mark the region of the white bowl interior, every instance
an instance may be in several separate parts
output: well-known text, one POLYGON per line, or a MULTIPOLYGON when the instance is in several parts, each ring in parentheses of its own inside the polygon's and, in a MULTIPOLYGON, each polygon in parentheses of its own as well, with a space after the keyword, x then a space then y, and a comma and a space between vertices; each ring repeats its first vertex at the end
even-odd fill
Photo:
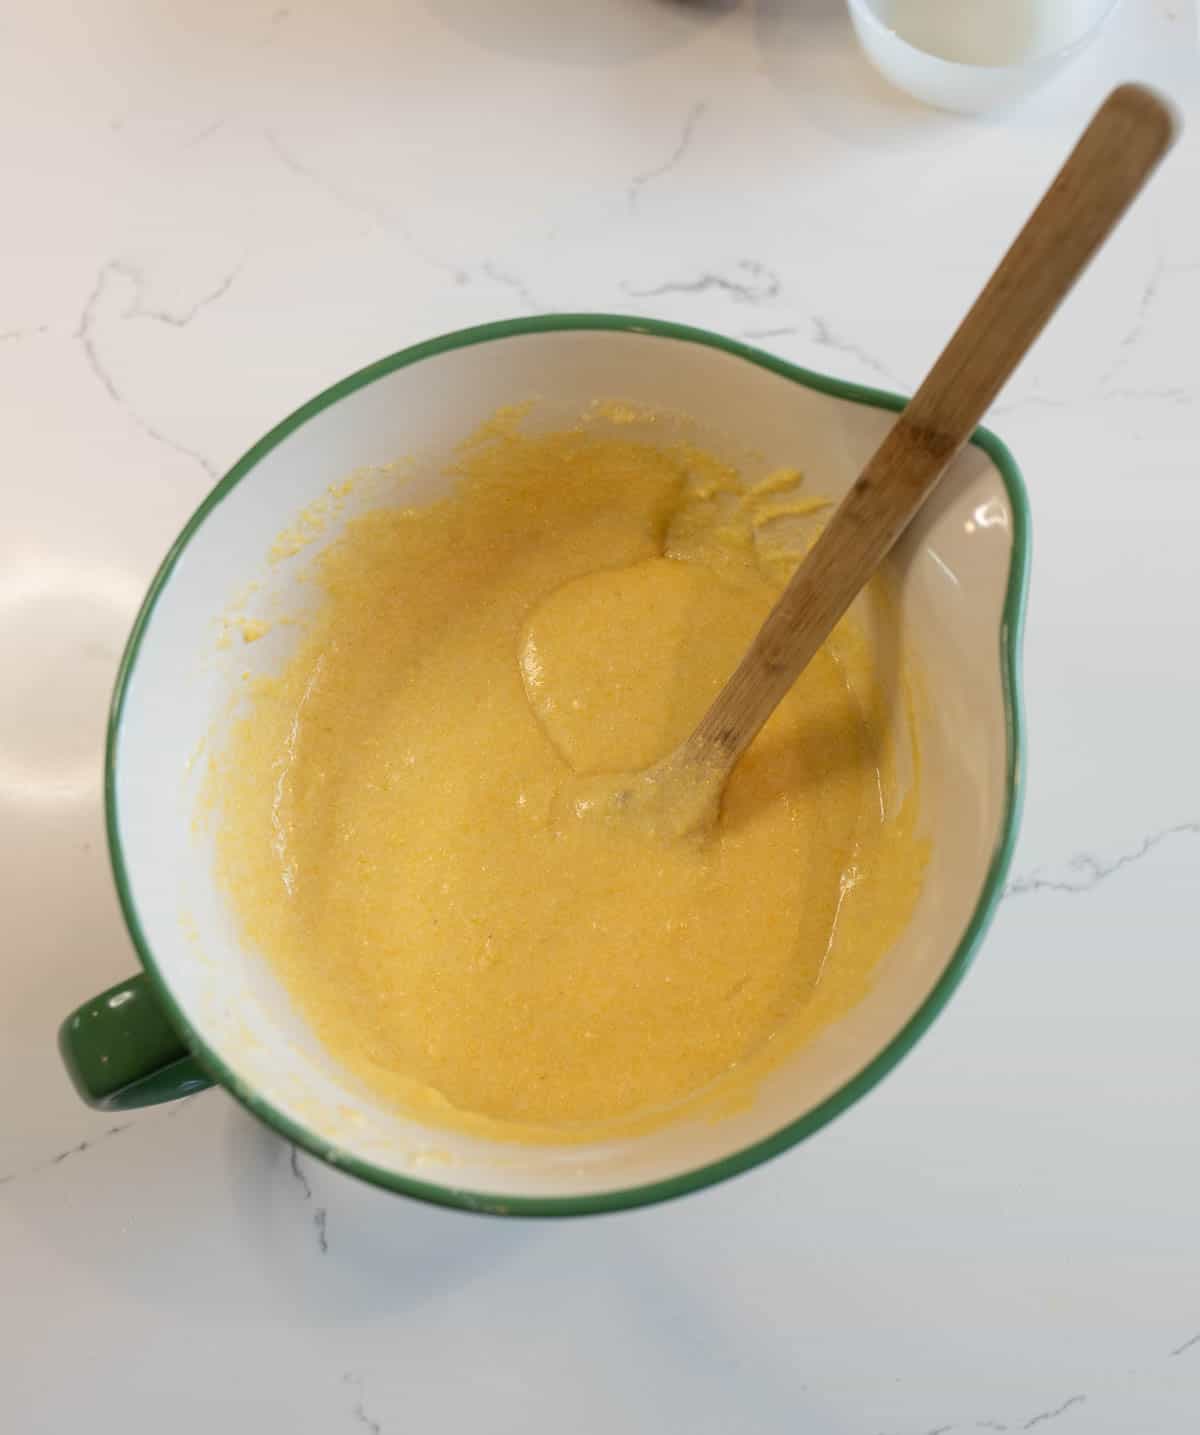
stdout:
POLYGON ((913 97, 935 107, 962 113, 981 113, 1011 104, 1043 85, 1096 37, 1118 0, 967 0, 848 0, 852 21, 863 50, 885 79, 913 97))
POLYGON ((409 494, 426 501, 444 488, 437 461, 501 405, 537 397, 555 417, 576 415, 602 397, 690 415, 716 415, 733 445, 758 449, 768 464, 797 464, 816 492, 843 493, 891 420, 886 411, 813 391, 735 354, 697 342, 627 331, 566 330, 509 336, 441 352, 350 391, 289 432, 203 519, 159 594, 129 678, 116 746, 115 795, 119 841, 144 942, 187 1021, 240 1084, 309 1132, 331 1160, 360 1160, 412 1179, 501 1198, 598 1194, 664 1180, 729 1156, 793 1123, 847 1083, 898 1035, 944 972, 976 909, 1006 818, 1008 747, 1000 639, 1013 543, 1013 515, 1002 477, 981 449, 968 448, 895 556, 903 646, 915 656, 927 690, 920 717, 922 823, 934 840, 927 876, 911 927, 882 961, 871 991, 856 1009, 771 1074, 745 1110, 680 1122, 643 1137, 605 1144, 519 1147, 494 1144, 413 1123, 376 1102, 322 1050, 261 955, 243 949, 212 873, 211 850, 192 828, 205 763, 194 761, 245 672, 278 664, 287 633, 217 651, 216 623, 252 579, 262 582, 247 611, 297 608, 296 574, 339 529, 332 523, 302 558, 267 566, 267 551, 297 512, 356 469, 426 454, 409 494))

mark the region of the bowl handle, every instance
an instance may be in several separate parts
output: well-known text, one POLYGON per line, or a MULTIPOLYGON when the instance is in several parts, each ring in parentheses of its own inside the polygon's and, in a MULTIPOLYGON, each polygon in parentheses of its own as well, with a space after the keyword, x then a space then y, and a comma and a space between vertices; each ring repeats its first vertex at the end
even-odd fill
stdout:
POLYGON ((59 1049, 72 1082, 85 1104, 107 1110, 123 1110, 165 1102, 205 1089, 214 1084, 184 1043, 152 991, 145 975, 141 973, 98 994, 73 1012, 59 1028, 59 1049))

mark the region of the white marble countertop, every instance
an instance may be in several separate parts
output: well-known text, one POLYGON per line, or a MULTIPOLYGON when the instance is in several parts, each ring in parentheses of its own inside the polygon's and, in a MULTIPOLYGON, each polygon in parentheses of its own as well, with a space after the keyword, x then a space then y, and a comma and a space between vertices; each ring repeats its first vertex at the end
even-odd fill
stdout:
POLYGON ((0 28, 0 128, 5 184, 0 275, 0 660, 0 877, 5 925, 0 1061, 0 1427, 14 1435, 404 1432, 801 1432, 805 1435, 953 1435, 1052 1428, 1054 1435, 1186 1435, 1200 1428, 1200 882, 1198 527, 1200 523, 1200 110, 1194 9, 1184 0, 1128 0, 1097 47, 1051 88, 1003 120, 960 121, 888 95, 859 58, 836 0, 362 0, 213 4, 46 0, 8 10, 0 28), (139 595, 171 538, 219 472, 280 416, 340 375, 423 336, 513 313, 582 308, 658 314, 745 336, 809 366, 886 387, 912 388, 1105 88, 1122 77, 1151 79, 1179 99, 1192 130, 993 413, 1032 489, 1036 553, 1026 657, 1031 759, 1016 877, 969 980, 931 1033, 875 1094, 798 1150, 704 1195, 631 1215, 557 1224, 497 1222, 424 1208, 359 1185, 293 1152, 219 1093, 116 1120, 82 1108, 58 1065, 53 1032, 68 1008, 134 967, 104 856, 98 769, 107 690, 139 595))

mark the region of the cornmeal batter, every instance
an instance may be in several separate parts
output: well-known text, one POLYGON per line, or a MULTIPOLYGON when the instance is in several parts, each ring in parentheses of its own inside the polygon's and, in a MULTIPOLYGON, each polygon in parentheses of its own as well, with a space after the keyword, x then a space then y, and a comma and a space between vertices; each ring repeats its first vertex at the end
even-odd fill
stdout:
POLYGON ((485 427, 461 452, 454 494, 428 508, 380 508, 352 522, 315 565, 323 599, 296 654, 278 677, 259 683, 215 773, 220 808, 219 867, 246 935, 268 955, 329 1050, 371 1088, 410 1111, 503 1134, 583 1137, 662 1117, 765 1067, 863 995, 873 965, 909 917, 926 855, 912 825, 914 756, 883 736, 887 706, 906 702, 902 681, 884 690, 857 624, 845 620, 732 774, 717 827, 701 839, 661 840, 634 823, 580 820, 565 799, 588 774, 647 767, 686 736, 742 653, 797 560, 780 536, 799 525, 801 552, 817 521, 794 473, 778 473, 747 491, 735 471, 685 445, 640 442, 609 426, 529 435, 512 414, 485 427), (899 800, 895 758, 910 775, 899 800))

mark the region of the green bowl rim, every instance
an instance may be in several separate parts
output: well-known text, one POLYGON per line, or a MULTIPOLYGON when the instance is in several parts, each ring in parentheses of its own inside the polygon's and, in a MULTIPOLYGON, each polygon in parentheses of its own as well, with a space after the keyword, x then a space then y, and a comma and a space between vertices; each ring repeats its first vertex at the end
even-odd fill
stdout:
POLYGON ((1011 454, 999 437, 981 427, 971 440, 997 467, 1012 506, 1013 537, 1008 582, 1001 618, 1000 653, 1007 742, 1006 803, 998 838, 976 908, 940 978, 908 1021, 880 1052, 824 1101, 769 1136, 726 1157, 660 1181, 602 1193, 560 1197, 512 1197, 414 1179, 347 1153, 287 1116, 239 1078, 207 1045, 178 1004, 157 966, 134 903, 121 844, 116 793, 117 743, 129 685, 156 604, 186 547, 211 512, 271 450, 315 415, 361 388, 397 370, 455 349, 532 334, 577 331, 623 332, 700 344, 729 353, 820 393, 895 412, 907 402, 902 396, 820 375, 748 345, 699 328, 640 317, 600 314, 556 314, 496 322, 458 330, 404 349, 350 374, 295 410, 254 445, 209 492, 175 540, 154 577, 134 623, 118 671, 108 721, 105 758, 105 815, 110 858, 120 903, 133 944, 155 992, 201 1066, 252 1113, 296 1145, 341 1170, 380 1187, 438 1205, 487 1214, 528 1217, 571 1216, 611 1212, 652 1204, 692 1192, 746 1171, 793 1146, 825 1125, 867 1092, 908 1053, 947 1002, 964 975, 1001 896, 1013 852, 1023 798, 1023 722, 1020 659, 1030 561, 1030 513, 1025 483, 1011 454))

